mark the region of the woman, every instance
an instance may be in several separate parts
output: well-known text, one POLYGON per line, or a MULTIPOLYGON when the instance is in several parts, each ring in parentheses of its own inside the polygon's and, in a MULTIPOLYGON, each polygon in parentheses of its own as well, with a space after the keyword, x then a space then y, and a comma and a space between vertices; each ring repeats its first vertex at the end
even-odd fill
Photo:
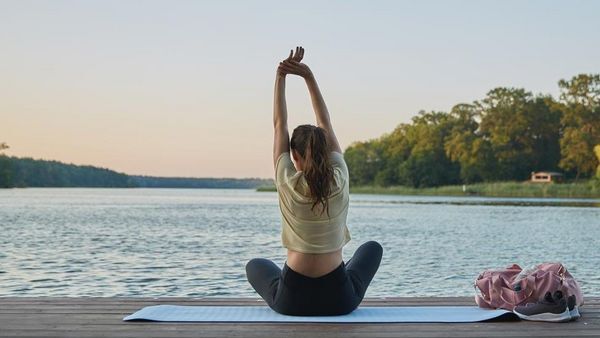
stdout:
POLYGON ((307 316, 316 315, 340 315, 352 312, 362 300, 367 288, 378 268, 382 257, 382 247, 376 242, 368 242, 359 247, 352 258, 345 264, 342 259, 342 248, 351 239, 346 224, 349 201, 349 183, 348 170, 332 127, 328 111, 314 76, 308 66, 300 62, 305 54, 301 46, 278 66, 275 87, 274 114, 274 161, 279 202, 282 219, 282 243, 287 250, 287 260, 282 270, 269 260, 260 258, 250 260, 246 266, 247 280, 273 310, 283 314, 307 316), (287 112, 285 96, 285 79, 288 74, 301 76, 307 84, 318 126, 302 125, 294 129, 290 142, 287 126, 287 112))

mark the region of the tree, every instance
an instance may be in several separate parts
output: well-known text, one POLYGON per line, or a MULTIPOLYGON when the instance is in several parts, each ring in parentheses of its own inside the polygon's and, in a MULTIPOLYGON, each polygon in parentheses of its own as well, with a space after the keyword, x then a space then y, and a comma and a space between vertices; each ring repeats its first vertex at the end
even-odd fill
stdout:
POLYGON ((532 155, 530 159, 531 166, 531 170, 535 171, 544 170, 548 171, 550 170, 554 171, 559 169, 559 162, 561 158, 560 147, 560 136, 562 112, 558 103, 550 96, 536 96, 528 106, 526 117, 528 120, 529 127, 526 132, 526 137, 532 150, 532 155))
POLYGON ((600 178, 600 145, 596 145, 594 149, 597 159, 597 160, 599 163, 596 170, 596 176, 599 180, 600 178))
POLYGON ((522 113, 531 97, 531 93, 527 92, 523 89, 507 88, 496 88, 488 92, 487 96, 481 101, 477 103, 481 110, 482 119, 480 126, 482 137, 489 142, 493 153, 497 161, 496 178, 503 180, 510 179, 517 176, 525 171, 522 167, 526 162, 522 158, 529 155, 522 138, 527 127, 526 122, 522 113))
POLYGON ((489 141, 496 164, 496 179, 502 180, 525 179, 535 170, 551 170, 557 168, 560 156, 558 139, 561 113, 550 96, 535 96, 523 89, 511 88, 497 88, 490 91, 482 101, 477 103, 481 110, 480 133, 484 140, 489 141))
POLYGON ((377 173, 381 170, 383 159, 382 160, 381 150, 376 140, 364 142, 357 142, 351 145, 345 150, 344 155, 345 160, 349 168, 350 183, 354 185, 365 185, 372 184, 377 173))
POLYGON ((9 147, 5 142, 0 142, 0 188, 7 188, 12 186, 11 177, 11 165, 10 161, 8 157, 1 152, 9 147))
POLYGON ((398 169, 403 162, 410 156, 412 145, 407 136, 411 126, 410 124, 400 124, 391 134, 381 137, 380 143, 383 160, 381 164, 382 168, 375 176, 374 181, 375 185, 384 186, 396 185, 400 184, 399 173, 398 169))
POLYGON ((459 164, 460 168, 460 177, 463 183, 471 183, 494 178, 495 159, 492 154, 490 142, 482 138, 479 132, 479 124, 480 112, 475 104, 458 104, 453 107, 450 113, 450 117, 452 121, 452 126, 449 135, 444 144, 444 149, 447 155, 450 160, 459 164))
POLYGON ((451 120, 447 114, 443 112, 427 112, 421 111, 418 116, 413 118, 411 127, 407 129, 406 138, 411 146, 410 155, 398 168, 398 179, 400 184, 416 187, 422 187, 437 186, 447 184, 459 183, 459 166, 448 158, 444 150, 444 144, 450 130, 451 124, 451 120))
POLYGON ((599 160, 593 155, 593 147, 600 143, 600 75, 580 74, 568 80, 559 80, 561 107, 563 115, 561 120, 563 131, 560 143, 562 158, 560 162, 560 167, 575 174, 577 180, 580 176, 591 176, 597 168, 599 160))

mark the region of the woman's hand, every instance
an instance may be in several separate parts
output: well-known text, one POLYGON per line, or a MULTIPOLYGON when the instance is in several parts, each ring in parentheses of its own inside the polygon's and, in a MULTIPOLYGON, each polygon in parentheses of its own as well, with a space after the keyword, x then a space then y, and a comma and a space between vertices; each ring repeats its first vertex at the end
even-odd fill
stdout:
POLYGON ((289 57, 280 63, 278 69, 278 75, 284 76, 288 74, 292 74, 300 76, 306 78, 312 76, 312 73, 309 67, 305 64, 300 62, 303 58, 304 54, 304 48, 300 47, 296 47, 295 54, 291 49, 289 57))
POLYGON ((299 62, 303 59, 304 53, 304 48, 300 46, 299 45, 296 49, 295 53, 292 53, 292 51, 290 51, 290 56, 285 60, 291 60, 299 62))
POLYGON ((292 60, 286 60, 281 62, 279 68, 284 74, 291 74, 300 76, 304 78, 309 78, 313 76, 312 72, 306 64, 302 63, 292 60))

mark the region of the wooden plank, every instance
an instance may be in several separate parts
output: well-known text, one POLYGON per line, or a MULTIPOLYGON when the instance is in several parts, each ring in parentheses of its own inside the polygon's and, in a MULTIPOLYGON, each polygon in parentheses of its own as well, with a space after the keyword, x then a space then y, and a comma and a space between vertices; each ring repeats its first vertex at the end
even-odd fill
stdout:
MULTIPOLYGON (((263 299, 253 298, 218 298, 214 297, 204 298, 185 298, 175 297, 153 298, 129 298, 109 297, 105 298, 85 297, 73 298, 65 297, 0 297, 0 304, 129 304, 138 303, 142 304, 151 303, 213 303, 217 304, 234 303, 237 305, 254 304, 264 304, 263 299)), ((392 297, 388 298, 368 298, 363 301, 363 305, 375 304, 392 303, 396 305, 400 303, 431 305, 438 304, 455 305, 461 303, 474 304, 473 297, 392 297)), ((585 305, 600 305, 600 297, 586 298, 585 305)))
POLYGON ((581 332, 546 330, 538 331, 532 330, 516 332, 514 335, 503 331, 487 331, 483 332, 473 331, 456 332, 452 327, 442 331, 428 332, 418 331, 407 328, 398 328, 397 332, 380 332, 368 333, 343 330, 333 330, 305 331, 292 330, 284 331, 280 330, 258 331, 225 331, 219 332, 196 330, 191 331, 173 330, 166 332, 159 332, 151 330, 134 332, 125 331, 113 332, 68 332, 55 330, 38 333, 30 331, 6 331, 6 337, 42 337, 46 338, 59 337, 72 337, 76 338, 99 337, 116 338, 147 337, 249 337, 344 337, 401 337, 570 337, 598 337, 598 332, 581 332))
MULTIPOLYGON (((123 317, 124 317, 129 313, 124 313, 122 314, 115 314, 98 316, 97 314, 43 314, 42 316, 35 314, 11 314, 11 316, 3 316, 0 319, 0 324, 8 324, 28 322, 37 324, 42 323, 49 324, 60 323, 65 325, 76 324, 84 325, 91 324, 106 325, 119 324, 123 317)), ((600 320, 600 313, 596 312, 592 317, 589 313, 584 313, 583 316, 582 322, 592 322, 588 327, 591 327, 600 320)), ((139 322, 132 322, 132 324, 136 324, 139 322)))
MULTIPOLYGON (((263 303, 263 300, 258 298, 219 298, 215 297, 199 298, 166 297, 156 298, 138 298, 126 297, 128 298, 112 297, 101 298, 93 297, 0 297, 0 303, 15 303, 22 304, 23 302, 35 304, 40 303, 50 303, 54 304, 63 303, 121 303, 142 303, 165 302, 183 302, 187 303, 204 302, 231 303, 241 304, 248 303, 263 303)), ((443 303, 454 304, 457 302, 466 302, 473 303, 473 297, 381 297, 376 298, 366 298, 364 302, 369 303, 373 302, 382 303, 388 302, 395 303, 401 302, 422 303, 443 303)))

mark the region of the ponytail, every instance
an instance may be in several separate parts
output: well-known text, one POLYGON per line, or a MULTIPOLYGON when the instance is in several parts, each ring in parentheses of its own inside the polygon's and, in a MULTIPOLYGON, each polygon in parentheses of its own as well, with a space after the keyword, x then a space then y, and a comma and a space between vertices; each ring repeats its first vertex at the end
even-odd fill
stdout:
POLYGON ((326 211, 329 217, 328 198, 331 193, 331 188, 333 181, 333 169, 329 160, 327 137, 325 129, 310 125, 302 125, 294 129, 291 140, 291 149, 296 150, 303 159, 304 166, 303 171, 313 201, 312 210, 319 205, 321 205, 321 214, 326 211))

